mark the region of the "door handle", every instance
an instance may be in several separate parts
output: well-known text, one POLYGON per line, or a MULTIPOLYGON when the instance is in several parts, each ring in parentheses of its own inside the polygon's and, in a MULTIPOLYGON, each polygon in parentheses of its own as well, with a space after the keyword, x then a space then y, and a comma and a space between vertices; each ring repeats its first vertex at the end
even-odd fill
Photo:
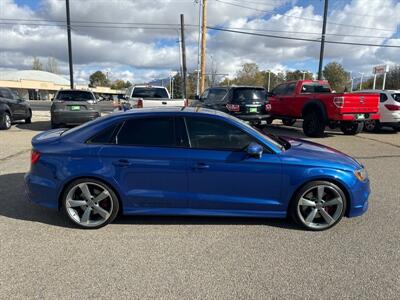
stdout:
POLYGON ((198 163, 196 164, 195 164, 193 168, 196 169, 209 169, 210 167, 211 166, 205 163, 198 163))
POLYGON ((114 160, 113 165, 120 167, 125 167, 130 166, 133 164, 128 160, 124 159, 120 159, 120 160, 115 161, 114 160))
POLYGON ((164 102, 161 103, 164 105, 166 105, 168 103, 164 101, 164 102))

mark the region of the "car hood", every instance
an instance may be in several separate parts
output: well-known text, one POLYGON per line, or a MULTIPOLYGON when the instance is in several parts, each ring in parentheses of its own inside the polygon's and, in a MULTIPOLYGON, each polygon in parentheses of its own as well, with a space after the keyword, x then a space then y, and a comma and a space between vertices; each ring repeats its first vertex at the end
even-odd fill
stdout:
POLYGON ((316 143, 294 138, 286 137, 281 137, 289 142, 291 147, 282 153, 282 159, 288 162, 302 164, 307 164, 315 166, 337 168, 347 170, 353 170, 361 168, 363 166, 353 158, 333 148, 316 143))

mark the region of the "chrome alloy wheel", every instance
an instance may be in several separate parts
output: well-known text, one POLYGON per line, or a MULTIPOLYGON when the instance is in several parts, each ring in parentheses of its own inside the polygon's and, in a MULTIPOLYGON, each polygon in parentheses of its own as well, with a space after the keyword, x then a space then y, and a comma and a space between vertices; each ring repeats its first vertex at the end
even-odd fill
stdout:
POLYGON ((83 227, 98 227, 105 223, 111 217, 113 210, 113 203, 111 194, 105 187, 97 183, 91 182, 81 182, 71 187, 67 194, 65 201, 65 205, 66 211, 71 220, 83 227))
POLYGON ((313 187, 312 187, 305 191, 300 198, 297 205, 297 211, 300 221, 308 228, 321 230, 332 226, 340 219, 343 214, 344 206, 344 200, 339 192, 334 187, 327 185, 318 185, 313 187))
POLYGON ((11 127, 11 119, 9 114, 7 113, 5 113, 5 124, 7 129, 11 127))
POLYGON ((377 123, 375 120, 366 120, 364 123, 364 127, 365 131, 371 132, 375 130, 377 126, 376 127, 377 123))

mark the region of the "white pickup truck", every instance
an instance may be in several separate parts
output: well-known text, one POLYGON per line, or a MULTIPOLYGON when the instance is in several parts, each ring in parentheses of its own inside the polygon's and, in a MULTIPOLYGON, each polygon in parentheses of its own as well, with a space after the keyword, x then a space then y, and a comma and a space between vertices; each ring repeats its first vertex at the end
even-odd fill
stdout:
POLYGON ((165 87, 161 86, 143 85, 137 85, 129 88, 125 95, 125 102, 129 108, 145 108, 152 107, 173 106, 177 106, 182 107, 188 105, 187 99, 171 99, 170 95, 168 91, 165 87))

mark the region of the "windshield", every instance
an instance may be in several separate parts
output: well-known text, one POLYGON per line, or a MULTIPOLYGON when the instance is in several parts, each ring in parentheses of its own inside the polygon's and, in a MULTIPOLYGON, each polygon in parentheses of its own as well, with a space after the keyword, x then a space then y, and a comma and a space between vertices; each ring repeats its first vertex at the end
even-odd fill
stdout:
POLYGON ((232 102, 235 103, 241 103, 245 102, 246 103, 261 102, 265 102, 267 97, 267 94, 265 89, 259 88, 237 88, 235 89, 234 89, 232 102))
POLYGON ((69 101, 81 101, 96 100, 91 92, 83 91, 59 91, 56 98, 55 97, 56 100, 69 101))
POLYGON ((135 98, 160 98, 166 99, 164 98, 169 98, 168 94, 165 88, 145 87, 135 87, 133 90, 132 97, 135 98))
POLYGON ((396 102, 400 102, 400 93, 394 93, 393 92, 392 97, 396 102))

